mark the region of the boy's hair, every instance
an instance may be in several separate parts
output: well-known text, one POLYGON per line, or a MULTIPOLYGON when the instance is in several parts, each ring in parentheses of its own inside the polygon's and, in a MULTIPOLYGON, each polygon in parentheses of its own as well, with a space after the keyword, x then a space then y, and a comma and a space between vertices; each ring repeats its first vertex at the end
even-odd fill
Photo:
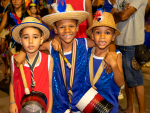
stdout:
MULTIPOLYGON (((78 20, 74 19, 72 19, 76 21, 76 26, 78 24, 78 20)), ((54 26, 56 26, 56 23, 59 21, 55 22, 54 21, 54 26)))
MULTIPOLYGON (((32 26, 27 26, 30 27, 37 29, 39 31, 41 38, 43 36, 43 32, 40 28, 32 26)), ((20 38, 24 29, 25 28, 27 27, 25 27, 21 29, 19 33, 20 36, 20 38)))

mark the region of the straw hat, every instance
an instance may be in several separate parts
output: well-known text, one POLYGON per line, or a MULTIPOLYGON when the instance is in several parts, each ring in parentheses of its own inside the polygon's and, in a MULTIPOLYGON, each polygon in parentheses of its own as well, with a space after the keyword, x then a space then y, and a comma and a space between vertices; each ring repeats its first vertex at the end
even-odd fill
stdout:
POLYGON ((111 14, 107 12, 103 12, 102 14, 101 12, 101 19, 99 20, 98 21, 96 17, 96 20, 94 17, 93 22, 93 23, 91 27, 87 29, 86 34, 89 36, 93 35, 92 34, 92 29, 95 27, 103 26, 107 26, 112 28, 115 29, 116 36, 119 35, 120 35, 120 31, 116 28, 115 22, 113 17, 112 14, 111 14))
POLYGON ((73 6, 72 8, 71 4, 66 4, 67 6, 65 11, 63 12, 58 11, 57 8, 58 5, 55 3, 54 3, 50 6, 52 6, 56 13, 50 14, 43 17, 42 20, 46 23, 52 26, 54 26, 54 23, 61 20, 72 19, 78 20, 78 24, 79 24, 86 20, 89 14, 88 12, 84 11, 74 11, 73 6))
POLYGON ((26 27, 30 27, 31 26, 36 27, 42 30, 43 32, 44 40, 48 39, 50 35, 50 31, 49 28, 42 24, 41 23, 39 20, 33 17, 27 17, 23 19, 21 23, 22 24, 17 25, 12 29, 11 34, 12 38, 18 43, 20 43, 19 39, 20 35, 19 34, 20 30, 26 27))

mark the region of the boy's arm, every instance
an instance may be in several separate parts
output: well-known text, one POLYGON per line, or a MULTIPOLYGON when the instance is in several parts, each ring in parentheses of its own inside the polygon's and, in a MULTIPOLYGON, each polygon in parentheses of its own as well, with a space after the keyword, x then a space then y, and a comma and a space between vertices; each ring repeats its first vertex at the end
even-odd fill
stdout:
POLYGON ((122 87, 120 86, 124 85, 124 79, 122 65, 122 57, 120 53, 118 54, 114 52, 108 52, 105 58, 104 59, 104 60, 107 64, 111 66, 113 72, 114 78, 115 83, 119 86, 117 87, 122 87))
POLYGON ((85 0, 85 9, 89 14, 88 18, 87 19, 88 24, 88 28, 92 26, 93 16, 92 11, 91 0, 85 0))
POLYGON ((117 64, 116 68, 115 66, 112 68, 114 76, 114 80, 119 87, 123 86, 124 84, 124 78, 122 66, 122 58, 121 53, 117 55, 117 64))
POLYGON ((50 46, 50 41, 48 41, 44 42, 40 47, 39 50, 48 50, 49 52, 50 46))
POLYGON ((52 113, 53 97, 52 88, 52 80, 53 70, 54 62, 52 56, 50 56, 50 60, 49 73, 49 103, 48 107, 49 105, 47 112, 48 113, 52 113))
POLYGON ((88 48, 94 47, 95 45, 94 41, 92 39, 88 38, 87 39, 86 37, 87 41, 88 48))
MULTIPOLYGON (((25 60, 26 54, 26 53, 23 47, 22 48, 18 54, 18 56, 17 54, 14 58, 15 64, 18 68, 20 65, 21 64, 23 64, 25 60)), ((48 41, 46 42, 45 42, 40 46, 39 50, 49 50, 50 42, 48 41)))
POLYGON ((7 10, 4 15, 0 24, 0 32, 5 28, 7 21, 7 10))
POLYGON ((114 17, 116 24, 117 22, 126 21, 136 10, 137 9, 131 6, 128 5, 131 3, 127 4, 125 9, 121 11, 117 10, 119 9, 113 8, 111 12, 114 17))
POLYGON ((115 4, 116 0, 110 0, 110 1, 112 4, 113 6, 115 4))
POLYGON ((18 108, 15 102, 14 92, 13 87, 13 75, 12 66, 13 64, 11 60, 11 79, 9 91, 10 95, 9 93, 10 97, 10 101, 9 110, 10 113, 18 113, 18 108))
POLYGON ((19 67, 21 63, 22 65, 25 61, 26 53, 23 47, 22 47, 19 53, 17 53, 19 54, 14 57, 14 62, 17 67, 19 67))

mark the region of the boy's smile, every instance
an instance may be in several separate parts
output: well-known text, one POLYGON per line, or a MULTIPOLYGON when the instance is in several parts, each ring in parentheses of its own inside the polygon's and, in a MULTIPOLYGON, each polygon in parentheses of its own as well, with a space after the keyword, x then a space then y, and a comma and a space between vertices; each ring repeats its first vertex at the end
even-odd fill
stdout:
POLYGON ((99 49, 105 49, 106 48, 107 49, 108 48, 110 43, 112 42, 110 41, 114 41, 115 37, 114 33, 114 29, 110 28, 111 27, 102 26, 101 27, 97 27, 93 28, 93 33, 92 38, 94 41, 96 45, 99 49))
POLYGON ((72 41, 75 37, 78 30, 78 28, 77 21, 75 20, 69 19, 71 20, 61 20, 57 22, 56 21, 56 26, 54 28, 56 35, 57 33, 60 38, 62 43, 67 43, 68 44, 72 42, 72 41))
POLYGON ((21 35, 21 40, 20 38, 21 43, 26 51, 28 53, 26 54, 32 53, 36 53, 38 51, 39 47, 42 43, 43 42, 43 38, 42 38, 40 33, 38 29, 31 27, 28 27, 24 28, 21 35))

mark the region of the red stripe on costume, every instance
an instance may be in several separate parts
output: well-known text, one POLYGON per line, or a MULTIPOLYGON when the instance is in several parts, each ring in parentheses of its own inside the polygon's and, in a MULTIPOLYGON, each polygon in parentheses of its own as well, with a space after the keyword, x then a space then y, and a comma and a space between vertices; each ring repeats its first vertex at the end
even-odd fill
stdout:
POLYGON ((97 103, 103 101, 104 99, 98 92, 95 96, 90 102, 84 109, 83 112, 86 113, 92 113, 93 108, 94 108, 97 103))

